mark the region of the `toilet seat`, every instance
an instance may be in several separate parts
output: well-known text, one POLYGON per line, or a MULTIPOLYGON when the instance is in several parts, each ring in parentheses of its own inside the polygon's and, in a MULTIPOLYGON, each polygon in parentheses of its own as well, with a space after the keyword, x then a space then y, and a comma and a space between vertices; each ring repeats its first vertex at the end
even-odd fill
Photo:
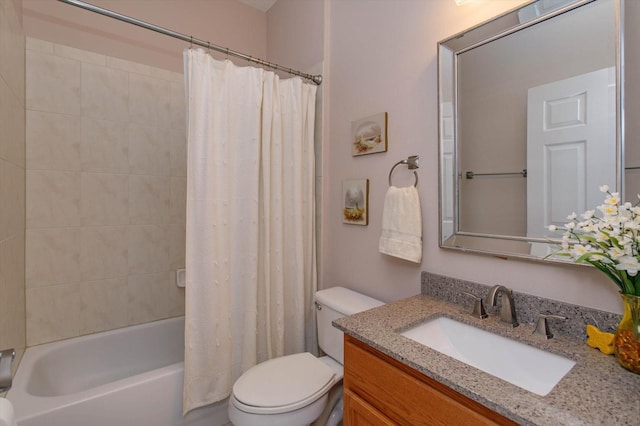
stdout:
POLYGON ((308 352, 275 358, 256 365, 245 372, 234 384, 231 401, 238 409, 248 413, 259 414, 276 414, 288 412, 307 406, 326 394, 336 381, 336 374, 329 366, 308 352))

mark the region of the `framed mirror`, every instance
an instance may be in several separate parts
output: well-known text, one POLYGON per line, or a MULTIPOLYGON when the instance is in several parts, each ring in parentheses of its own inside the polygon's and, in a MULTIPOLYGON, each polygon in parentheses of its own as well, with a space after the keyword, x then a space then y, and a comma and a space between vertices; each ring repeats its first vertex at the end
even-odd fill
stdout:
POLYGON ((640 192, 640 144, 631 142, 640 129, 624 116, 634 117, 640 97, 634 81, 625 80, 624 76, 638 76, 638 55, 630 47, 636 46, 640 32, 634 22, 640 22, 640 2, 626 0, 537 0, 439 42, 440 247, 503 256, 541 260, 550 253, 562 234, 548 232, 548 225, 563 226, 572 212, 580 213, 602 204, 601 185, 607 185, 627 198, 640 192))

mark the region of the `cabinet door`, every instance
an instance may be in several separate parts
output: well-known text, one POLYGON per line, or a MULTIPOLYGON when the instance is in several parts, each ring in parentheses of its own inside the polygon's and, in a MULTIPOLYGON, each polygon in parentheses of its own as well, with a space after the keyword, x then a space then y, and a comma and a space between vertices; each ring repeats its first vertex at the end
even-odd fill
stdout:
MULTIPOLYGON (((404 426, 447 426, 458 425, 489 426, 504 425, 515 426, 515 423, 471 399, 401 363, 364 343, 345 334, 344 355, 344 392, 361 399, 358 407, 365 405, 388 423, 357 423, 349 421, 349 415, 345 413, 345 426, 368 425, 383 425, 398 424, 404 426)), ((365 410, 351 408, 350 413, 356 413, 366 420, 370 419, 362 414, 365 410)))
POLYGON ((347 389, 344 392, 344 424, 351 426, 395 426, 396 424, 386 417, 386 416, 363 400, 355 394, 347 389))

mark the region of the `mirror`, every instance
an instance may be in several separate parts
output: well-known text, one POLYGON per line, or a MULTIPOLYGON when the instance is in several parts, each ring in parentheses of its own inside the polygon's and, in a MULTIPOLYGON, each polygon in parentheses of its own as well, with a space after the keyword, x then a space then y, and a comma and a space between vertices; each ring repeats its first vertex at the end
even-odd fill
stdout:
POLYGON ((624 138, 632 142, 636 124, 629 120, 625 129, 624 116, 634 117, 638 100, 637 82, 623 80, 625 75, 637 75, 639 54, 630 50, 640 33, 633 21, 639 19, 640 2, 620 0, 538 0, 439 42, 440 186, 440 247, 506 256, 541 259, 551 252, 550 240, 558 241, 561 235, 547 231, 550 224, 563 225, 571 212, 581 213, 602 203, 603 196, 598 187, 605 185, 626 195, 640 193, 640 146, 623 145, 624 138))

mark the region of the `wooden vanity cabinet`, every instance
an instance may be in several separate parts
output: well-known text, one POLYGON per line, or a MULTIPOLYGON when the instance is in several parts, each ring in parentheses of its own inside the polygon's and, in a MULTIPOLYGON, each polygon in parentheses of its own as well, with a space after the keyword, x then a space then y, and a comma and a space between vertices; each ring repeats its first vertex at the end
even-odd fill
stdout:
POLYGON ((465 425, 517 425, 514 422, 446 386, 403 364, 351 336, 345 335, 344 354, 344 426, 431 425, 465 425))

